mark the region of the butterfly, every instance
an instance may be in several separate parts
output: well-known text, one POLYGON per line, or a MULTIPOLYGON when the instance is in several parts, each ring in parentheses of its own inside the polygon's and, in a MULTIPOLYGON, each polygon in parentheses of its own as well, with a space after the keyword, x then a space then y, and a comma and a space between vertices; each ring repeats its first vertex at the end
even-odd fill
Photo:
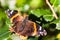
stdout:
POLYGON ((23 37, 28 36, 26 37, 33 36, 46 36, 47 34, 46 30, 44 29, 39 25, 32 21, 27 18, 30 17, 26 14, 20 15, 20 13, 22 13, 17 10, 12 10, 8 9, 7 11, 6 9, 6 13, 10 20, 13 25, 12 27, 11 25, 10 32, 14 32, 15 34, 25 36, 23 37))

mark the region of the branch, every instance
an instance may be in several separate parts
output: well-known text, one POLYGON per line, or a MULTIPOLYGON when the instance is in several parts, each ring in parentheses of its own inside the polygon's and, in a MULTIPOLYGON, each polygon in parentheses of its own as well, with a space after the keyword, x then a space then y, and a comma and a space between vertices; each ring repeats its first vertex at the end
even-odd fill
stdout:
POLYGON ((52 12, 54 17, 57 19, 58 19, 58 17, 55 12, 53 8, 49 2, 50 1, 46 0, 47 5, 49 6, 52 12))

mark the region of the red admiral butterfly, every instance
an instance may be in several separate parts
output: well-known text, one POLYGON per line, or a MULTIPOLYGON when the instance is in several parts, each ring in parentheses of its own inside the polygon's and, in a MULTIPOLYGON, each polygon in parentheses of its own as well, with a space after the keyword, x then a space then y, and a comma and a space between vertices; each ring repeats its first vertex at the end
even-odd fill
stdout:
POLYGON ((17 10, 8 10, 10 9, 6 10, 7 15, 10 19, 13 24, 13 25, 10 29, 10 31, 15 33, 19 35, 21 35, 25 37, 25 36, 29 37, 27 36, 43 36, 47 35, 47 33, 45 29, 44 29, 39 25, 32 21, 28 20, 28 15, 25 14, 21 15, 20 14, 17 10))

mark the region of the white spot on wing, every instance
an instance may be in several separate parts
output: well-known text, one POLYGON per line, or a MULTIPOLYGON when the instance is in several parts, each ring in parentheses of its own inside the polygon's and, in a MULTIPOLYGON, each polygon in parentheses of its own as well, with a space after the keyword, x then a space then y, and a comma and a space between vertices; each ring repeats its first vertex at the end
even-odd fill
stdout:
POLYGON ((39 32, 41 33, 39 34, 43 36, 43 32, 39 32))
POLYGON ((11 15, 13 13, 13 9, 10 13, 11 15))
POLYGON ((43 28, 40 26, 39 30, 41 30, 43 28))
POLYGON ((48 35, 47 34, 46 30, 42 31, 44 32, 44 35, 48 35))

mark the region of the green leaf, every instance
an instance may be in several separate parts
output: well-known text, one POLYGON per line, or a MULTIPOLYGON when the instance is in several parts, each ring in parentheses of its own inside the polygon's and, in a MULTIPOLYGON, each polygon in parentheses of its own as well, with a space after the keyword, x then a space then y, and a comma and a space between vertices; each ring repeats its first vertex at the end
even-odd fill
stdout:
POLYGON ((30 10, 32 11, 30 12, 38 17, 45 15, 52 15, 49 9, 38 9, 34 10, 30 10))
MULTIPOLYGON (((8 38, 10 34, 10 32, 6 31, 0 34, 0 40, 4 40, 8 38)), ((2 29, 2 31, 3 31, 3 30, 2 29)))
POLYGON ((34 37, 36 38, 30 38, 27 40, 38 40, 38 37, 34 37))
POLYGON ((6 18, 6 15, 4 10, 2 9, 0 9, 0 20, 2 20, 2 18, 6 18))
POLYGON ((9 36, 10 34, 8 25, 6 25, 5 21, 6 23, 6 18, 4 17, 5 18, 1 18, 0 22, 1 20, 0 25, 0 40, 6 40, 9 36))
POLYGON ((0 29, 3 25, 3 23, 0 19, 0 29))
POLYGON ((23 6, 26 2, 26 0, 16 0, 16 6, 19 7, 23 6))
POLYGON ((50 0, 51 4, 54 6, 58 6, 59 4, 59 0, 50 0))
POLYGON ((19 35, 13 34, 9 37, 13 40, 23 40, 18 36, 19 35))
POLYGON ((38 17, 40 17, 41 16, 40 11, 39 9, 35 10, 30 10, 32 11, 30 12, 38 17))
POLYGON ((57 19, 52 22, 50 22, 56 24, 60 22, 60 19, 57 19))
POLYGON ((60 30, 60 22, 56 24, 56 29, 60 30))
POLYGON ((5 26, 11 27, 12 25, 11 21, 9 20, 11 19, 6 18, 5 24, 7 25, 5 26))
POLYGON ((50 1, 50 3, 52 4, 55 3, 53 2, 57 0, 51 0, 50 1))
POLYGON ((47 35, 47 36, 42 38, 42 40, 55 40, 55 36, 51 36, 47 35))
POLYGON ((48 28, 49 27, 49 23, 45 24, 43 24, 42 27, 44 28, 48 28))
POLYGON ((30 7, 35 8, 36 8, 44 6, 45 3, 44 0, 31 0, 30 3, 30 7))
POLYGON ((43 16, 46 21, 51 21, 55 18, 51 15, 45 15, 43 16))
POLYGON ((50 3, 55 7, 59 6, 60 4, 60 0, 50 0, 50 3))
POLYGON ((60 18, 60 5, 57 5, 59 6, 54 9, 58 12, 59 13, 57 13, 60 18))
POLYGON ((10 38, 10 37, 6 39, 8 40, 13 40, 10 38))

